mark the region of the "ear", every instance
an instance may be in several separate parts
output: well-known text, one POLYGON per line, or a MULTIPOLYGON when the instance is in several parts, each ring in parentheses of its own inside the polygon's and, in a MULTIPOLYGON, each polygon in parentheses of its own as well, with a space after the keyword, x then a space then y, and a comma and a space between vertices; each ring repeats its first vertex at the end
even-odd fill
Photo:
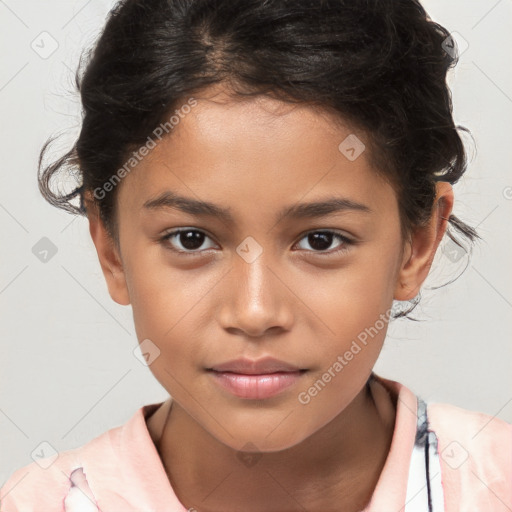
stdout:
POLYGON ((394 299, 401 301, 409 300, 417 296, 424 281, 429 273, 435 254, 448 226, 448 219, 453 208, 454 196, 451 184, 447 182, 436 182, 436 195, 431 218, 425 226, 417 227, 411 236, 411 240, 404 251, 404 259, 397 280, 394 299))
POLYGON ((90 194, 84 197, 84 201, 87 211, 87 215, 89 222, 89 230, 98 255, 99 260, 107 285, 110 296, 116 302, 121 305, 129 305, 130 301, 123 264, 116 244, 100 217, 97 203, 91 199, 90 194))

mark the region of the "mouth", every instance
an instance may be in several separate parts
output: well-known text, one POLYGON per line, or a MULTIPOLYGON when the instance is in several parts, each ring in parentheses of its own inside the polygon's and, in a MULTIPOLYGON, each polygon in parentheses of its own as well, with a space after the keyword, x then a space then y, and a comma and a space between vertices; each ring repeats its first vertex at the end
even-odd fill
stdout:
POLYGON ((247 399, 264 399, 272 397, 297 384, 301 378, 308 370, 273 358, 265 358, 256 361, 245 359, 232 360, 206 369, 212 376, 215 382, 224 390, 237 397, 247 399))

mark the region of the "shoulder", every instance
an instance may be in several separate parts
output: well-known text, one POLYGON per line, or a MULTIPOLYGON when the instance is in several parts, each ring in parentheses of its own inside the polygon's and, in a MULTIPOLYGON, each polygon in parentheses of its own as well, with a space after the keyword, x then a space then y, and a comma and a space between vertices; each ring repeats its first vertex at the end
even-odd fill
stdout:
POLYGON ((465 409, 451 404, 441 403, 428 403, 427 407, 430 430, 436 431, 446 440, 456 440, 461 443, 465 443, 470 447, 484 447, 488 448, 494 445, 500 445, 504 448, 508 448, 512 449, 512 424, 496 417, 485 413, 465 409))
POLYGON ((492 503, 493 511, 509 510, 512 505, 512 424, 491 415, 458 407, 454 405, 442 403, 429 403, 427 407, 429 430, 436 436, 443 487, 447 496, 447 503, 459 507, 458 510, 469 510, 477 504, 488 507, 492 503))
POLYGON ((71 488, 77 485, 77 478, 81 468, 86 467, 90 469, 100 465, 104 469, 116 465, 115 447, 118 443, 123 427, 115 427, 103 433, 80 447, 60 452, 56 452, 48 443, 40 445, 33 455, 34 461, 14 471, 0 489, 0 512, 32 512, 43 510, 65 511, 64 501, 71 488))

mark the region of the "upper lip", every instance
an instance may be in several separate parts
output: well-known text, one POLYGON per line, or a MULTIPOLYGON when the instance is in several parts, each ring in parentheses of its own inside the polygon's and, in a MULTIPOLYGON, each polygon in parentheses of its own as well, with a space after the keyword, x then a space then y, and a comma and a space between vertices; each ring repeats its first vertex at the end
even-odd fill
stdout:
POLYGON ((244 374, 268 374, 278 372, 296 372, 302 370, 298 367, 271 357, 265 357, 258 360, 253 360, 245 358, 240 358, 222 363, 207 369, 221 372, 230 372, 244 374))

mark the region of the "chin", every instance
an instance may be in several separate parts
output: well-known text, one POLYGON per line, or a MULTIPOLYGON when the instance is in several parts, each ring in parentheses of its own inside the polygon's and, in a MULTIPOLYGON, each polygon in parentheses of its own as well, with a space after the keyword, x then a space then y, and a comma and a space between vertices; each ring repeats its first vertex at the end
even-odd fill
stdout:
POLYGON ((280 428, 279 425, 283 418, 282 414, 279 419, 273 422, 273 426, 270 428, 262 424, 258 426, 257 421, 253 421, 250 429, 243 425, 236 427, 231 423, 227 433, 223 430, 215 433, 210 431, 210 434, 217 438, 221 442, 235 451, 263 453, 277 452, 289 449, 307 439, 315 431, 309 432, 298 430, 295 422, 291 422, 284 427, 282 423, 280 428))

